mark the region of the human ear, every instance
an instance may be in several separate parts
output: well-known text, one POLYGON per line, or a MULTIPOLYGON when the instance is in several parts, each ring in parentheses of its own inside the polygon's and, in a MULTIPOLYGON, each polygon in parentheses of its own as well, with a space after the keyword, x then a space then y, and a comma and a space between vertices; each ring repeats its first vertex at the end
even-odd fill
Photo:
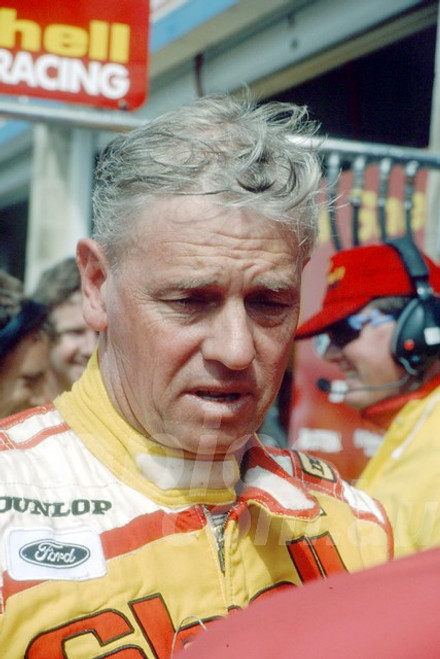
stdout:
POLYGON ((83 238, 78 242, 77 251, 77 260, 79 269, 81 274, 83 302, 83 313, 86 323, 96 331, 104 331, 107 327, 107 308, 105 295, 106 287, 106 281, 108 276, 109 270, 108 262, 100 245, 92 239, 88 238, 83 238))

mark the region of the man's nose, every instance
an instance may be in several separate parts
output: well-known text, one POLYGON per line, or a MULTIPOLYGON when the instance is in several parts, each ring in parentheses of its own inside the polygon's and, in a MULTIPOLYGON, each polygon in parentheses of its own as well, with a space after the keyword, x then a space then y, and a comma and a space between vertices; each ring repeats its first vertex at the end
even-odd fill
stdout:
POLYGON ((232 370, 243 370, 250 366, 256 355, 255 340, 254 333, 255 329, 243 303, 226 305, 217 311, 211 318, 208 326, 207 335, 204 340, 202 350, 204 358, 209 361, 216 361, 221 363, 232 370))

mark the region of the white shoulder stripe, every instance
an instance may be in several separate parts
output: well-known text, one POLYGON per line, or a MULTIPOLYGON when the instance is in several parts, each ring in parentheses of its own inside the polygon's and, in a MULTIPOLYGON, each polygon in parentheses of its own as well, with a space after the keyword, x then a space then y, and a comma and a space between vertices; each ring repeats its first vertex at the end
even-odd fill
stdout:
POLYGON ((301 510, 313 508, 315 505, 315 501, 305 496, 302 490, 289 481, 274 474, 260 467, 253 467, 246 472, 244 481, 246 486, 254 487, 262 490, 266 492, 283 506, 286 510, 301 510))
POLYGON ((23 419, 6 429, 2 429, 3 434, 7 436, 12 443, 18 445, 31 442, 33 438, 43 431, 52 428, 54 429, 59 426, 64 425, 64 421, 56 409, 51 409, 44 412, 40 411, 28 416, 24 416, 23 419))
POLYGON ((285 471, 289 474, 289 476, 293 477, 293 469, 292 460, 290 456, 286 455, 275 455, 271 454, 271 458, 285 471))
POLYGON ((380 508, 371 496, 360 490, 349 485, 347 482, 343 481, 343 494, 350 506, 361 513, 369 513, 374 515, 382 524, 386 522, 380 508))

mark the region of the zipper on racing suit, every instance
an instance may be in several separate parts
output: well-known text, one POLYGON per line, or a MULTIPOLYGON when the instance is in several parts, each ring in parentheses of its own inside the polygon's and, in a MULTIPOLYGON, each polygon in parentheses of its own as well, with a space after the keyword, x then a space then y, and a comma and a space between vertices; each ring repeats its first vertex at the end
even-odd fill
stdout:
POLYGON ((226 513, 213 514, 204 504, 202 507, 206 518, 212 531, 215 540, 220 567, 223 574, 225 574, 225 530, 232 508, 226 513))

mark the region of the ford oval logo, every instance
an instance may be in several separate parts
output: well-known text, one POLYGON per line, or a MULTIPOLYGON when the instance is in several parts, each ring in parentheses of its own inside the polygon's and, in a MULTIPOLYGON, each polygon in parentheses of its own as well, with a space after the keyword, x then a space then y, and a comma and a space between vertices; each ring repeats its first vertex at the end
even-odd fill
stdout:
POLYGON ((70 568, 75 567, 85 562, 90 556, 90 552, 88 548, 81 545, 73 544, 65 544, 48 539, 27 544, 20 549, 19 553, 22 559, 30 563, 42 566, 58 568, 70 568))

